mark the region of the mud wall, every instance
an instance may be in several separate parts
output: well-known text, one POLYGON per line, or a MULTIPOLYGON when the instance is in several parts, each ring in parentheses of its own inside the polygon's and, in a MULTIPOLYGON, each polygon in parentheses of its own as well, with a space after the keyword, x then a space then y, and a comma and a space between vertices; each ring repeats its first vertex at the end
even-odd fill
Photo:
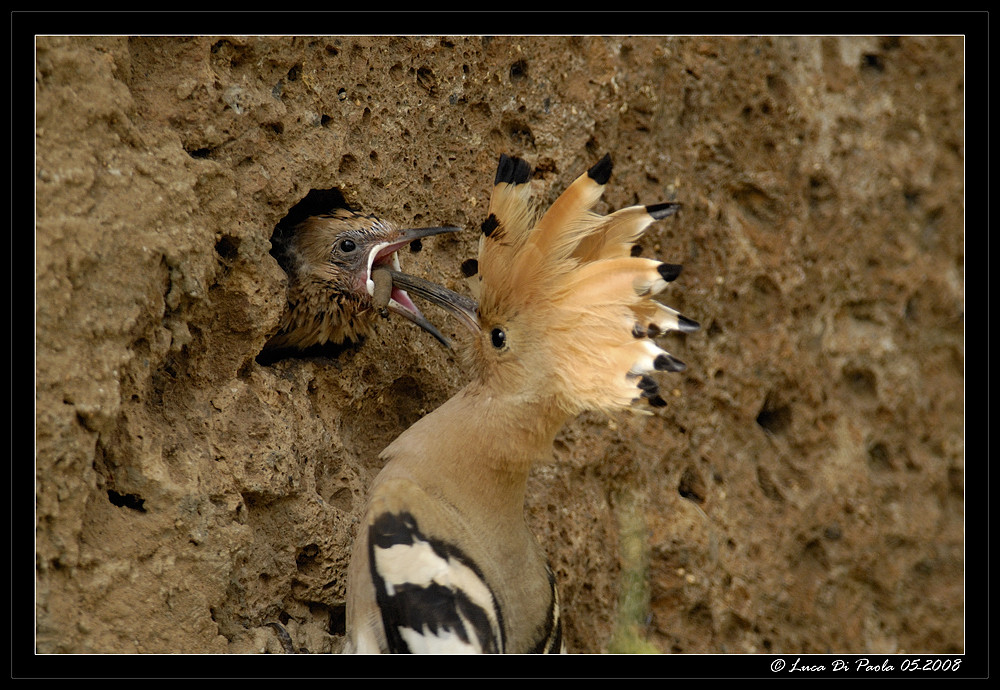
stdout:
MULTIPOLYGON (((616 168, 600 210, 676 199, 684 211, 653 226, 644 252, 686 267, 665 300, 704 325, 699 332, 665 341, 689 369, 664 381, 669 405, 650 417, 584 414, 559 434, 552 460, 532 475, 527 511, 561 582, 569 647, 578 653, 619 649, 622 629, 662 652, 963 651, 964 340, 963 45, 961 38, 324 37, 40 38, 36 54, 36 647, 39 652, 280 652, 272 621, 284 624, 298 649, 337 652, 343 640, 346 560, 367 484, 379 469, 378 452, 397 434, 459 389, 467 378, 459 359, 408 323, 388 321, 361 348, 261 365, 255 359, 284 309, 285 276, 269 252, 274 225, 312 189, 338 189, 351 205, 403 224, 454 224, 468 232, 433 238, 402 258, 407 270, 464 291, 460 263, 472 256, 499 153, 519 154, 533 164, 537 197, 544 203, 607 151, 616 168), (626 571, 640 573, 638 606, 626 610, 626 571), (638 560, 628 561, 623 534, 636 536, 638 560)), ((430 307, 427 314, 457 338, 461 327, 430 307)))

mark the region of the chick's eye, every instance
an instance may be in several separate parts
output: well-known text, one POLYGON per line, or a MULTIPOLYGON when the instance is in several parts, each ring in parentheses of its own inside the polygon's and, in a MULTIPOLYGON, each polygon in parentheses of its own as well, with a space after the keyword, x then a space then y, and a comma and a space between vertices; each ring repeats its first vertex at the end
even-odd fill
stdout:
POLYGON ((348 253, 353 252, 356 248, 356 244, 353 240, 349 239, 344 239, 339 242, 339 247, 343 252, 348 253))
POLYGON ((507 337, 504 331, 498 327, 494 327, 490 334, 492 345, 497 349, 503 348, 506 344, 507 337))

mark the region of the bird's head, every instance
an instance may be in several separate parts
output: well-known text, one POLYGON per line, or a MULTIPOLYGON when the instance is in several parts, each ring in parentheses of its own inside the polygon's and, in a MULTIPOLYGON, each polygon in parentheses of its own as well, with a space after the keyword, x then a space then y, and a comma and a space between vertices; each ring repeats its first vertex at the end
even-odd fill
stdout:
POLYGON ((497 395, 510 396, 523 402, 552 405, 571 415, 587 409, 614 409, 644 398, 654 405, 664 404, 651 374, 657 371, 681 371, 685 365, 660 348, 652 338, 664 331, 695 331, 699 324, 652 299, 681 272, 679 266, 633 255, 634 245, 650 222, 674 214, 677 204, 628 207, 604 217, 591 211, 612 171, 608 155, 575 180, 544 214, 535 214, 529 199, 530 166, 521 159, 501 155, 489 207, 480 238, 477 273, 472 286, 478 302, 478 327, 472 348, 473 366, 483 387, 497 395))
MULTIPOLYGON (((423 315, 409 296, 407 288, 411 282, 418 287, 423 282, 400 272, 399 249, 415 241, 434 235, 455 231, 460 228, 446 226, 411 229, 401 229, 374 216, 364 215, 345 209, 337 209, 328 213, 311 216, 299 224, 285 245, 284 254, 290 277, 291 320, 286 331, 278 334, 273 342, 284 348, 297 335, 309 334, 308 339, 320 343, 354 339, 366 333, 379 310, 392 311, 417 324, 447 345, 447 340, 423 315), (387 287, 380 303, 376 304, 376 272, 386 268, 395 279, 387 287)), ((455 294, 441 287, 422 296, 433 301, 448 299, 455 294)))

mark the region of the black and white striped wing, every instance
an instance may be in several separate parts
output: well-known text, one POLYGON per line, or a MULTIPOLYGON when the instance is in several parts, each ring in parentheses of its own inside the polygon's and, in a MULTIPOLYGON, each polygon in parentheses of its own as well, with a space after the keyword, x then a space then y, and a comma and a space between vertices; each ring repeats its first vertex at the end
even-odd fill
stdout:
POLYGON ((414 515, 408 512, 385 512, 375 516, 369 527, 369 563, 377 603, 384 627, 389 653, 502 653, 504 649, 503 620, 495 595, 476 566, 457 546, 421 533, 414 515))

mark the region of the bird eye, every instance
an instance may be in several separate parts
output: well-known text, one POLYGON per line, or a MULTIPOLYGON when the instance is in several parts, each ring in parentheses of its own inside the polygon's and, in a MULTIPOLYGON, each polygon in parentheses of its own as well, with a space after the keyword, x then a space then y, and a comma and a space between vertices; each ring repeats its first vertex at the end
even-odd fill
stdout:
POLYGON ((356 248, 356 244, 353 240, 349 239, 344 239, 340 242, 339 246, 342 251, 347 253, 353 252, 356 248))
POLYGON ((492 329, 490 336, 492 345, 497 349, 502 349, 506 344, 507 337, 504 331, 498 327, 492 329))

